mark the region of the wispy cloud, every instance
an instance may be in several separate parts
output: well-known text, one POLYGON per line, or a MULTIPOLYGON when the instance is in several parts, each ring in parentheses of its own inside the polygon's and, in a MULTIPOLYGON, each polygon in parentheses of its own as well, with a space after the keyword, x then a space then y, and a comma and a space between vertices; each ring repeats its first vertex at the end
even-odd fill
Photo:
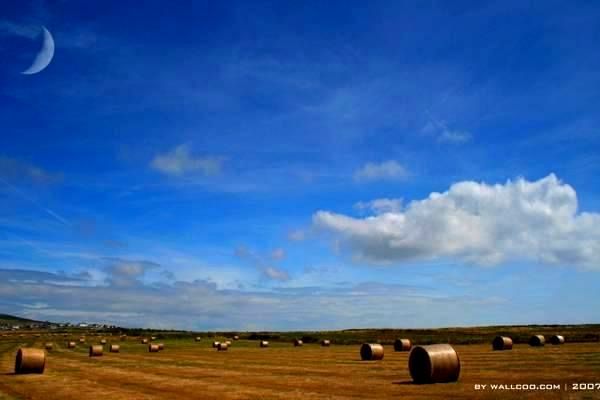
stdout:
POLYGON ((354 208, 361 212, 372 212, 376 214, 380 214, 390 212, 399 212, 402 208, 402 199, 395 199, 383 198, 365 202, 359 202, 354 205, 354 208))
POLYGON ((290 276, 287 271, 273 264, 282 260, 285 258, 285 253, 284 249, 279 248, 272 250, 269 254, 265 255, 256 252, 245 246, 238 246, 234 251, 234 255, 242 260, 249 262, 262 273, 262 276, 270 280, 281 281, 286 281, 290 280, 290 276))
POLYGON ((405 179, 410 175, 408 170, 401 164, 394 160, 389 160, 380 163, 370 162, 365 164, 355 172, 353 176, 355 181, 359 182, 363 182, 381 180, 401 180, 405 179))
POLYGON ((470 141, 472 137, 471 133, 467 131, 463 130, 454 129, 450 129, 445 121, 442 120, 430 119, 422 129, 422 133, 428 135, 434 136, 438 142, 455 143, 464 143, 470 141))
POLYGON ((166 153, 156 155, 149 165, 154 169, 162 173, 173 176, 182 176, 187 174, 198 173, 207 176, 212 176, 220 174, 224 160, 222 157, 208 156, 201 157, 192 155, 190 150, 189 145, 183 144, 176 147, 172 150, 166 153))

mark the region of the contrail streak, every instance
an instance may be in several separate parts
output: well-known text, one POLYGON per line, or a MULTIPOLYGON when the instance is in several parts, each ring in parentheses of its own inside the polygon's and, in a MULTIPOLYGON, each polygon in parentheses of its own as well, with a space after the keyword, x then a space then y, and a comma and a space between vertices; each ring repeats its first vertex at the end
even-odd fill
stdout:
POLYGON ((16 187, 5 181, 4 179, 0 178, 0 182, 4 183, 8 187, 24 199, 28 201, 40 209, 44 211, 49 215, 58 221, 67 226, 71 226, 71 223, 61 216, 48 208, 41 205, 33 199, 28 196, 23 192, 16 187))

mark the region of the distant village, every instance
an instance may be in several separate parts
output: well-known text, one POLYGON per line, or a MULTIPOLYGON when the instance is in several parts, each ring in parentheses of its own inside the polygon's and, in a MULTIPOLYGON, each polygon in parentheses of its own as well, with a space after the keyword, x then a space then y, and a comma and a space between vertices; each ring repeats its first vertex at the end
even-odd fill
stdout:
POLYGON ((105 329, 114 329, 118 327, 114 325, 91 323, 87 323, 83 322, 79 323, 63 323, 43 322, 12 323, 0 322, 0 330, 8 330, 12 331, 25 330, 33 330, 46 329, 53 330, 57 329, 74 328, 96 329, 100 330, 105 329))

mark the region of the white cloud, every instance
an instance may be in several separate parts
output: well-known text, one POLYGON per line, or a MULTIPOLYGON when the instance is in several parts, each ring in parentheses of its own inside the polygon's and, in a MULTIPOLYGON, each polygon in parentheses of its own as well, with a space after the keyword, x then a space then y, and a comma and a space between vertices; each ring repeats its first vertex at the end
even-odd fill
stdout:
POLYGON ((595 269, 600 268, 600 213, 577 213, 577 198, 575 190, 552 174, 542 179, 531 182, 524 179, 493 185, 468 181, 453 184, 447 192, 430 194, 426 199, 413 201, 402 211, 389 212, 364 218, 354 218, 322 210, 314 214, 313 222, 316 227, 332 233, 343 249, 348 249, 359 259, 382 263, 449 258, 454 258, 467 262, 482 265, 498 264, 510 260, 528 260, 548 264, 573 265, 595 269))
POLYGON ((390 212, 399 212, 402 208, 402 199, 395 199, 383 198, 365 202, 359 202, 354 205, 354 208, 362 212, 369 211, 373 212, 375 214, 380 214, 390 212))
POLYGON ((271 259, 277 261, 282 260, 285 258, 286 254, 285 250, 282 248, 277 248, 271 251, 271 259))
POLYGON ((422 129, 422 133, 436 137, 437 141, 441 142, 452 143, 463 143, 467 142, 471 140, 472 136, 470 132, 464 130, 450 129, 445 121, 437 120, 433 119, 428 121, 422 129))
POLYGON ((304 230, 298 229, 297 230, 293 230, 288 233, 288 240, 293 241, 301 241, 305 240, 306 236, 306 234, 304 230))
POLYGON ((150 164, 152 168, 165 174, 175 176, 181 176, 190 173, 199 172, 207 176, 217 175, 221 172, 223 161, 221 157, 208 156, 206 157, 193 157, 190 153, 189 145, 182 144, 167 153, 156 155, 150 164))
POLYGON ((290 278, 289 274, 284 270, 280 268, 272 266, 267 267, 263 268, 263 274, 267 277, 272 280, 281 281, 288 281, 290 278))
POLYGON ((368 162, 360 168, 354 173, 354 180, 358 182, 380 180, 400 180, 409 176, 409 173, 407 169, 396 161, 392 160, 389 160, 379 163, 368 162))

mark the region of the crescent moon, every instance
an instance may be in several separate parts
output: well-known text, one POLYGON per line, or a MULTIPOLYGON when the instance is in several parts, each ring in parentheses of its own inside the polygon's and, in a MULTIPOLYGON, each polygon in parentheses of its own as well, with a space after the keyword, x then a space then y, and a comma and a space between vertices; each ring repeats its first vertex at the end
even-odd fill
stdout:
POLYGON ((40 72, 48 66, 52 60, 54 55, 55 48, 55 44, 52 36, 48 30, 42 25, 43 35, 43 42, 42 47, 36 56, 33 62, 30 67, 20 73, 27 75, 35 74, 40 72))

